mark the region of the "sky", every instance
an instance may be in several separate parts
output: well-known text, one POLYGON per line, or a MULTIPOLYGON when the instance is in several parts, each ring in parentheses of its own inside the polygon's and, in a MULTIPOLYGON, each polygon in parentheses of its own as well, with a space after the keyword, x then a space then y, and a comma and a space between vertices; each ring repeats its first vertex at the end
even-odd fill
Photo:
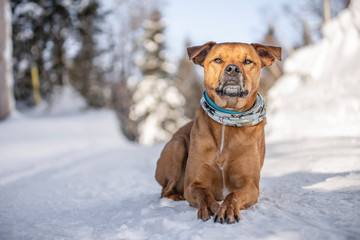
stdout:
POLYGON ((166 41, 169 57, 173 57, 180 58, 185 52, 185 39, 189 39, 192 45, 200 45, 209 41, 222 42, 244 42, 249 43, 261 41, 266 31, 269 24, 281 24, 280 29, 284 29, 289 28, 279 17, 284 14, 282 5, 290 0, 279 0, 275 1, 261 0, 248 1, 240 0, 181 0, 163 0, 164 4, 162 11, 167 24, 166 33, 166 41))
MULTIPOLYGON (((200 45, 209 41, 222 42, 239 42, 252 43, 261 42, 270 24, 275 26, 277 37, 281 39, 282 48, 289 49, 300 38, 299 29, 292 23, 288 13, 284 9, 284 5, 290 5, 292 9, 299 11, 304 14, 301 1, 281 0, 272 1, 268 0, 256 0, 250 1, 238 0, 154 0, 146 3, 152 4, 160 10, 166 23, 165 38, 167 51, 166 55, 169 60, 175 62, 183 57, 185 53, 185 43, 186 39, 190 41, 191 45, 200 45)), ((115 7, 117 2, 121 2, 123 0, 104 0, 102 2, 106 9, 111 9, 115 7)), ((118 21, 115 17, 114 24, 118 21)))

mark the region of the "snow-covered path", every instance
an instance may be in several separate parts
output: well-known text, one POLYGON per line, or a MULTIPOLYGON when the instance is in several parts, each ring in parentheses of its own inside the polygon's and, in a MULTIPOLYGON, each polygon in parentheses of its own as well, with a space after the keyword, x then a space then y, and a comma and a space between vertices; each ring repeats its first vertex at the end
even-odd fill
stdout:
POLYGON ((102 111, 52 117, 26 117, 0 122, 0 239, 220 239, 360 239, 360 138, 327 138, 295 140, 280 142, 267 142, 267 155, 262 173, 261 192, 258 204, 242 212, 242 218, 239 224, 227 225, 214 224, 211 220, 205 223, 196 219, 196 209, 189 206, 186 201, 176 202, 166 199, 160 199, 160 188, 154 178, 155 164, 163 145, 145 147, 128 143, 118 135, 117 123, 113 113, 102 111))

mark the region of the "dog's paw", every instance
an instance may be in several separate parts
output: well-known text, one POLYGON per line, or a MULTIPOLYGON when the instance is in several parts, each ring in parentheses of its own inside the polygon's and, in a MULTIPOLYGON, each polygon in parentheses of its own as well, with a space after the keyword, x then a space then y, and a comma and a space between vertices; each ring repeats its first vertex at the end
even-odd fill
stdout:
POLYGON ((221 223, 221 224, 226 222, 226 223, 230 224, 232 223, 239 222, 240 218, 240 213, 239 209, 234 206, 235 205, 230 202, 232 201, 226 201, 228 202, 223 202, 223 203, 215 214, 214 222, 221 223))
POLYGON ((211 216, 212 216, 217 212, 219 208, 219 204, 216 202, 215 202, 209 205, 203 205, 199 207, 198 212, 198 219, 203 219, 201 220, 205 221, 209 220, 211 216))

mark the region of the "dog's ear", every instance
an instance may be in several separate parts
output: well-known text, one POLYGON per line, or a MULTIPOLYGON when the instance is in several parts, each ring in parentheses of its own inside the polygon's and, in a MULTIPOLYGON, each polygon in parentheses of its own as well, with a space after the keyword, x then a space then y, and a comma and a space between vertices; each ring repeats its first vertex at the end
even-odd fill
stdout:
POLYGON ((203 62, 207 55, 210 51, 212 47, 217 43, 213 42, 208 42, 204 44, 205 45, 191 47, 187 48, 188 55, 190 60, 191 60, 196 64, 203 66, 203 62))
POLYGON ((251 44, 254 48, 258 54, 262 61, 264 67, 265 66, 269 66, 273 64, 273 63, 276 59, 280 61, 281 61, 281 47, 267 46, 260 44, 251 44))

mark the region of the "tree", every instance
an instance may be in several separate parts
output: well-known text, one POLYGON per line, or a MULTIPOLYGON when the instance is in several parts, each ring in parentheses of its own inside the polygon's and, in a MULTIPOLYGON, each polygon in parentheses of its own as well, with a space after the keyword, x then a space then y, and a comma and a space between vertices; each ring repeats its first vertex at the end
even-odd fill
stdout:
MULTIPOLYGON (((277 61, 275 61, 273 65, 270 66, 263 69, 261 75, 261 79, 259 87, 259 91, 265 98, 267 93, 267 92, 275 83, 278 78, 283 74, 281 62, 277 61)), ((262 42, 263 44, 273 46, 279 46, 280 44, 276 37, 275 32, 275 28, 271 26, 270 26, 262 42)))
POLYGON ((12 52, 11 29, 11 13, 9 1, 5 0, 0 2, 0 29, 1 27, 0 36, 0 120, 4 118, 9 115, 12 107, 12 61, 11 57, 12 52))
POLYGON ((105 80, 104 72, 95 62, 96 58, 102 54, 97 45, 96 36, 103 31, 101 31, 101 23, 103 23, 106 13, 100 11, 100 6, 98 0, 91 0, 77 6, 76 16, 74 22, 74 30, 77 41, 80 43, 80 48, 73 60, 69 70, 70 81, 72 84, 86 100, 89 106, 94 107, 103 107, 106 103, 106 97, 104 93, 104 89, 106 85, 105 80))
POLYGON ((183 107, 185 103, 185 99, 170 80, 169 67, 170 63, 165 60, 165 52, 164 37, 163 33, 165 26, 159 11, 154 11, 151 15, 150 19, 144 22, 145 36, 144 34, 143 45, 145 56, 138 61, 139 66, 143 75, 142 81, 138 84, 133 97, 134 105, 131 109, 130 113, 130 117, 138 123, 137 129, 139 134, 139 142, 145 144, 151 144, 155 142, 168 140, 175 131, 187 121, 184 115, 183 107))
POLYGON ((134 90, 131 83, 140 73, 134 61, 135 56, 137 56, 141 50, 141 46, 139 39, 143 33, 142 24, 148 17, 151 9, 154 4, 154 0, 148 1, 124 0, 119 0, 115 12, 118 29, 114 31, 118 33, 113 47, 114 51, 113 66, 113 77, 114 81, 112 87, 113 106, 119 120, 121 131, 127 139, 134 141, 138 138, 137 125, 136 121, 130 118, 130 109, 133 104, 133 100, 132 98, 134 90))
POLYGON ((37 69, 40 83, 39 88, 41 98, 51 103, 54 86, 62 86, 70 80, 78 91, 85 97, 90 106, 100 107, 104 105, 104 75, 102 70, 95 62, 101 53, 97 47, 95 36, 103 30, 98 26, 104 17, 104 13, 100 12, 100 6, 97 0, 44 0, 40 1, 30 0, 12 0, 11 4, 13 13, 14 73, 15 84, 14 89, 17 104, 21 106, 31 106, 35 105, 36 84, 32 83, 34 79, 31 75, 32 70, 37 69), (74 57, 68 52, 76 52, 74 57))
POLYGON ((287 16, 286 21, 291 22, 294 29, 300 30, 300 37, 299 41, 296 45, 292 46, 294 49, 311 44, 321 38, 322 35, 321 30, 322 25, 328 21, 332 17, 336 16, 340 11, 349 6, 350 0, 338 0, 334 1, 324 0, 307 0, 297 4, 284 4, 284 12, 287 13, 283 16, 287 16))
POLYGON ((117 116, 119 120, 121 130, 125 137, 131 141, 136 141, 138 134, 136 121, 130 118, 130 109, 133 104, 132 97, 132 90, 128 87, 127 80, 124 72, 120 72, 119 81, 113 84, 112 88, 113 106, 115 110, 117 116))
MULTIPOLYGON (((192 119, 195 117, 196 110, 198 109, 200 100, 204 89, 200 78, 198 73, 197 73, 193 63, 189 59, 186 51, 179 64, 177 72, 175 76, 175 84, 185 99, 184 113, 187 118, 192 119)), ((187 42, 185 48, 191 46, 188 40, 187 42)))
MULTIPOLYGON (((283 46, 282 55, 283 53, 283 60, 294 49, 311 44, 321 38, 321 27, 331 16, 334 17, 343 9, 349 6, 349 0, 327 1, 329 0, 307 0, 300 3, 283 5, 283 11, 287 13, 283 15, 287 18, 281 22, 286 22, 291 24, 288 29, 296 31, 295 36, 296 42, 286 44, 289 38, 277 38, 276 34, 278 29, 276 24, 272 26, 272 23, 268 25, 268 30, 265 35, 263 40, 261 42, 268 45, 283 46), (284 43, 282 39, 287 39, 284 43), (288 46, 288 48, 284 47, 284 46, 288 46)), ((259 90, 265 97, 267 92, 279 77, 283 74, 282 69, 282 63, 277 61, 271 67, 265 68, 262 72, 259 90)))
POLYGON ((34 105, 33 94, 33 88, 31 78, 30 69, 35 66, 37 67, 40 79, 40 88, 41 96, 46 100, 51 101, 51 96, 54 86, 63 84, 64 74, 66 74, 65 55, 64 45, 72 26, 72 22, 68 5, 63 1, 57 0, 31 1, 21 0, 12 0, 11 4, 13 15, 13 39, 14 49, 13 53, 14 79, 15 83, 14 88, 15 98, 20 105, 30 106, 34 105))

